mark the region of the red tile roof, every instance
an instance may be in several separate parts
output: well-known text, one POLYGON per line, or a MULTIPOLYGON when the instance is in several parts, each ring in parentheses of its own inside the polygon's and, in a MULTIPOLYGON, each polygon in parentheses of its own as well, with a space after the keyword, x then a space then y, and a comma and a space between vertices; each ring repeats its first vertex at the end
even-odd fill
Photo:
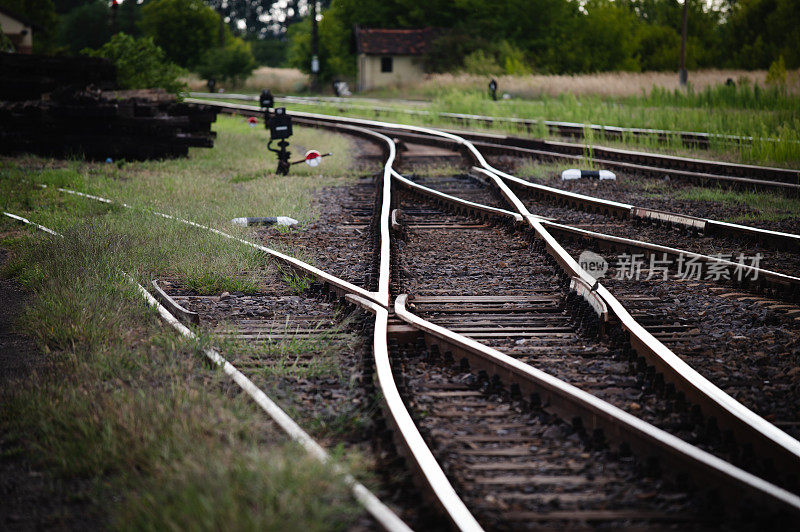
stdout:
POLYGON ((435 28, 411 29, 369 29, 356 27, 355 32, 357 47, 357 52, 370 55, 422 55, 438 33, 435 28))

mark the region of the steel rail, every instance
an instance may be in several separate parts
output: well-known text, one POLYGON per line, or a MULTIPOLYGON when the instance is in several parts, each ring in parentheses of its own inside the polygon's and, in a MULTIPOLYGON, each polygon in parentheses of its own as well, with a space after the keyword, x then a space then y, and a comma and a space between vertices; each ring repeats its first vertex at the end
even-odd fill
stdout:
MULTIPOLYGON (((386 530, 392 532, 410 532, 411 530, 395 513, 384 504, 369 490, 338 464, 332 461, 330 455, 284 411, 267 395, 216 350, 205 347, 202 349, 206 357, 219 367, 269 415, 272 420, 310 455, 322 463, 330 465, 334 472, 341 475, 355 498, 376 520, 386 530)), ((195 333, 185 326, 132 277, 124 271, 119 271, 120 275, 136 288, 150 307, 156 310, 163 320, 185 337, 197 342, 198 338, 195 333)), ((17 215, 3 211, 5 216, 33 226, 52 235, 63 238, 62 234, 17 215)))
POLYGON ((589 196, 534 183, 495 169, 489 170, 499 176, 515 189, 530 193, 537 197, 546 197, 558 203, 563 203, 575 208, 579 207, 590 212, 595 212, 624 219, 635 219, 635 218, 664 221, 702 230, 707 234, 733 236, 742 239, 757 239, 772 246, 784 249, 800 250, 800 235, 732 223, 639 207, 606 199, 589 196))
POLYGON ((395 181, 405 189, 415 191, 421 191, 431 197, 436 198, 457 204, 464 210, 473 213, 474 217, 497 218, 514 223, 523 223, 523 218, 520 214, 502 209, 476 203, 433 190, 418 184, 404 177, 396 171, 392 169, 391 174, 395 181))
POLYGON ((387 342, 388 310, 372 301, 367 300, 355 295, 346 295, 345 299, 375 314, 375 324, 373 346, 377 378, 383 395, 382 400, 386 406, 387 419, 395 429, 394 433, 402 437, 394 439, 420 477, 424 478, 429 488, 435 496, 436 503, 445 513, 455 528, 462 531, 477 531, 482 529, 455 491, 424 440, 405 406, 397 388, 392 372, 387 342))
MULTIPOLYGON (((716 417, 719 425, 730 428, 739 441, 752 444, 754 448, 768 453, 771 458, 775 458, 777 468, 784 471, 796 471, 800 457, 800 443, 739 403, 699 374, 641 326, 612 294, 579 266, 542 224, 542 220, 528 212, 523 206, 522 215, 538 238, 543 241, 546 250, 570 277, 576 277, 591 285, 619 320, 622 327, 628 332, 631 345, 635 351, 686 395, 688 399, 707 408, 706 415, 716 417)), ((513 177, 492 167, 472 143, 456 135, 427 128, 341 117, 338 121, 361 126, 395 129, 436 136, 450 140, 460 146, 483 168, 500 177, 513 177)), ((332 122, 333 118, 309 113, 292 113, 293 115, 313 121, 332 122)), ((234 109, 243 107, 227 104, 214 104, 234 109)), ((247 105, 256 112, 261 110, 247 105)))
MULTIPOLYGON (((701 375, 650 333, 637 321, 608 289, 581 268, 576 262, 545 228, 546 221, 532 215, 523 207, 522 214, 537 236, 544 241, 548 253, 572 276, 577 277, 594 286, 597 293, 606 303, 611 312, 619 319, 621 326, 629 333, 629 340, 633 349, 658 371, 690 400, 706 409, 705 415, 716 417, 720 427, 725 427, 731 430, 739 441, 751 443, 754 448, 765 452, 776 461, 776 468, 786 467, 786 471, 796 470, 800 462, 800 442, 750 410, 701 375)), ((496 181, 499 187, 505 186, 499 176, 496 181)))
MULTIPOLYGON (((559 189, 526 181, 491 167, 474 146, 468 146, 460 136, 452 132, 443 132, 433 129, 367 120, 340 117, 341 121, 348 122, 356 121, 357 123, 388 130, 385 136, 390 136, 398 127, 407 134, 414 135, 420 132, 433 137, 444 138, 465 150, 470 158, 484 168, 491 170, 515 186, 522 187, 540 197, 545 197, 593 212, 625 219, 637 218, 648 219, 667 219, 675 223, 701 228, 708 234, 731 236, 743 239, 755 239, 778 248, 800 250, 800 235, 764 229, 732 223, 694 217, 639 207, 633 205, 559 189)), ((315 115, 308 113, 291 112, 303 118, 310 119, 318 119, 331 124, 336 124, 337 120, 329 115, 315 115)), ((410 137, 416 140, 425 140, 418 137, 410 137)), ((251 106, 250 110, 260 109, 251 106)))
MULTIPOLYGON (((716 417, 720 428, 730 429, 740 442, 752 444, 754 448, 767 453, 770 457, 775 458, 777 467, 786 467, 785 471, 796 470, 800 461, 800 442, 793 438, 740 403, 700 374, 681 359, 637 322, 609 290, 583 270, 546 229, 549 222, 529 213, 518 199, 511 203, 520 209, 523 216, 535 236, 543 241, 548 254, 554 259, 570 278, 581 280, 583 284, 593 288, 589 292, 601 298, 609 310, 617 317, 623 330, 627 331, 632 348, 659 372, 691 401, 704 408, 705 415, 716 417)), ((418 185, 417 190, 440 199, 455 197, 418 185)), ((496 184, 505 197, 514 197, 513 193, 498 176, 494 176, 496 184)))
MULTIPOLYGON (((772 289, 778 297, 792 299, 800 297, 800 278, 769 270, 681 249, 628 238, 605 234, 558 223, 535 215, 531 215, 539 219, 544 226, 553 232, 573 238, 580 238, 597 241, 622 250, 638 249, 648 255, 659 253, 671 258, 684 257, 704 265, 720 265, 731 279, 736 272, 740 272, 742 279, 752 278, 754 283, 772 289)), ((498 175, 480 168, 473 167, 472 171, 484 177, 484 183, 498 188, 507 201, 520 213, 526 210, 524 205, 498 175)))
MULTIPOLYGON (((636 136, 656 136, 662 141, 672 137, 679 137, 685 145, 708 148, 712 139, 732 143, 751 143, 755 137, 674 130, 668 130, 648 128, 640 128, 560 121, 529 119, 510 117, 479 115, 465 113, 443 112, 436 112, 370 105, 360 105, 349 98, 288 96, 276 97, 275 101, 305 105, 325 105, 338 104, 341 109, 348 108, 426 116, 434 115, 455 120, 462 123, 468 122, 491 123, 507 123, 523 127, 529 131, 540 124, 546 126, 551 134, 579 138, 583 138, 587 129, 606 137, 623 138, 626 133, 636 136)), ((258 101, 258 95, 219 93, 189 92, 189 96, 199 98, 230 99, 246 101, 258 101)), ((357 98, 356 102, 385 103, 381 99, 357 98)), ((778 142, 776 138, 758 138, 759 141, 778 142)), ((405 103, 415 104, 419 102, 392 100, 396 103, 405 103)))
POLYGON ((395 439, 401 452, 405 455, 426 490, 432 494, 436 505, 448 518, 452 525, 460 531, 481 531, 482 528, 458 495, 425 442, 404 404, 397 388, 391 368, 388 346, 388 316, 391 254, 390 237, 393 165, 396 153, 396 146, 390 138, 376 133, 374 138, 387 143, 389 153, 384 166, 383 177, 379 191, 381 202, 379 217, 380 234, 378 284, 377 298, 382 305, 352 294, 346 297, 353 303, 374 313, 373 352, 376 374, 387 420, 395 429, 395 439))
POLYGON ((655 452, 670 465, 677 466, 689 473, 699 485, 707 484, 709 476, 716 480, 716 484, 729 497, 728 502, 742 502, 752 497, 776 509, 788 511, 797 518, 800 514, 800 497, 768 482, 691 445, 676 437, 586 392, 497 350, 423 319, 406 309, 407 293, 395 298, 394 311, 397 317, 425 333, 427 342, 444 344, 454 351, 454 357, 465 356, 473 368, 482 369, 520 387, 520 391, 527 394, 537 394, 541 402, 563 419, 570 420, 577 416, 581 418, 582 427, 588 431, 601 428, 608 437, 629 442, 631 446, 646 455, 655 452))
MULTIPOLYGON (((630 337, 631 344, 635 351, 659 371, 691 400, 698 404, 706 406, 709 415, 715 416, 720 424, 730 428, 741 441, 749 442, 757 449, 771 450, 770 454, 778 459, 778 467, 796 468, 800 459, 800 443, 796 440, 742 405, 703 377, 665 346, 636 321, 619 301, 604 286, 583 270, 546 229, 541 218, 532 215, 519 200, 515 204, 536 235, 543 241, 547 251, 565 271, 569 277, 576 277, 591 285, 598 284, 596 292, 603 298, 611 311, 615 314, 630 337)), ((365 127, 375 127, 420 133, 450 140, 460 146, 484 169, 499 177, 512 180, 518 179, 491 166, 471 142, 456 135, 427 128, 344 117, 340 121, 365 127)), ((305 113, 292 113, 308 119, 333 120, 330 116, 305 113)), ((225 107, 239 107, 224 103, 225 107)), ((507 195, 514 195, 509 189, 507 195)))
MULTIPOLYGON (((391 369, 388 364, 387 321, 381 312, 376 312, 375 332, 376 358, 376 369, 379 373, 379 381, 388 418, 401 432, 401 443, 424 485, 433 495, 437 506, 441 507, 456 528, 466 531, 481 530, 444 475, 436 472, 441 470, 427 447, 418 432, 401 400, 385 400, 386 397, 392 397, 398 393, 391 377, 391 369), (386 354, 384 363, 381 348, 386 354)), ((391 167, 388 163, 393 160, 394 144, 389 138, 382 136, 373 136, 389 144, 389 155, 384 173, 380 217, 380 232, 381 236, 378 292, 369 292, 295 259, 289 264, 295 266, 296 261, 302 271, 315 275, 324 274, 320 279, 331 284, 338 294, 372 311, 382 309, 384 315, 389 304, 390 254, 389 225, 391 198, 391 167)), ((254 247, 280 259, 291 258, 273 250, 188 220, 154 211, 148 211, 159 216, 198 227, 254 247)), ((106 198, 60 188, 60 191, 111 204, 115 202, 106 198)), ((135 208, 127 204, 119 203, 125 207, 135 208)), ((515 219, 519 215, 508 213, 515 219)))
MULTIPOLYGON (((509 182, 515 189, 522 190, 536 198, 540 198, 578 210, 584 210, 622 219, 640 219, 666 222, 702 231, 706 234, 738 238, 744 240, 755 240, 775 248, 800 251, 800 235, 726 222, 640 207, 612 200, 595 197, 530 182, 494 169, 492 170, 509 182)), ((443 142, 433 136, 407 132, 399 133, 387 128, 383 131, 388 135, 403 138, 409 141, 439 145, 443 142)), ((486 168, 473 152, 469 151, 466 155, 475 163, 486 168)), ((461 148, 456 142, 448 140, 450 147, 461 148)), ((486 148, 487 144, 476 143, 477 148, 486 148)))
MULTIPOLYGON (((267 247, 229 234, 214 228, 175 216, 148 209, 140 209, 157 216, 189 225, 197 228, 202 229, 253 248, 264 253, 300 273, 311 276, 332 289, 337 295, 342 296, 349 293, 357 294, 367 299, 375 300, 379 297, 376 292, 368 291, 347 281, 330 274, 303 261, 267 247)), ((117 204, 133 210, 138 210, 136 206, 106 198, 61 187, 56 188, 61 192, 90 199, 108 204, 117 204)))
MULTIPOLYGON (((509 140, 508 136, 459 131, 453 132, 403 124, 364 119, 295 111, 289 111, 288 114, 296 117, 331 123, 344 123, 425 134, 449 139, 466 148, 466 141, 481 144, 484 149, 491 148, 506 150, 516 150, 542 156, 551 156, 582 160, 584 146, 524 139, 519 139, 520 142, 540 143, 539 149, 497 143, 509 140), (550 145, 557 146, 574 151, 579 150, 578 154, 556 152, 540 149, 550 145), (481 143, 485 138, 494 141, 481 143), (482 139, 476 141, 474 137, 482 139)), ((185 102, 217 106, 223 109, 251 112, 261 115, 262 111, 260 107, 190 98, 186 98, 185 102)), ((612 160, 606 161, 601 162, 641 171, 657 171, 663 173, 668 169, 619 162, 612 160)), ((755 170, 760 169, 788 174, 791 181, 796 181, 800 178, 797 171, 766 167, 745 166, 744 168, 755 170)), ((706 174, 711 177, 738 183, 754 184, 763 183, 758 180, 713 174, 706 174)), ((762 182, 781 188, 800 191, 800 185, 778 182, 762 182)), ((607 149, 616 154, 626 153, 641 157, 659 157, 649 153, 607 149)), ((679 161, 683 164, 698 164, 705 161, 693 159, 673 157, 671 160, 679 161)), ((692 176, 692 172, 683 172, 679 170, 669 170, 677 175, 692 176)), ((470 145, 469 150, 473 156, 478 152, 470 145)), ((485 161, 482 156, 475 161, 485 161)), ((723 165, 726 163, 712 163, 723 165)))
MULTIPOLYGON (((621 163, 627 161, 631 164, 638 164, 642 168, 654 168, 662 170, 682 170, 719 177, 744 178, 748 176, 757 176, 761 179, 777 183, 796 184, 800 181, 800 171, 796 169, 751 165, 659 154, 593 145, 591 149, 593 153, 593 159, 611 163, 621 163)), ((532 150, 538 154, 546 155, 551 154, 579 157, 584 157, 587 145, 546 140, 530 139, 500 134, 466 131, 451 131, 471 141, 532 150)))

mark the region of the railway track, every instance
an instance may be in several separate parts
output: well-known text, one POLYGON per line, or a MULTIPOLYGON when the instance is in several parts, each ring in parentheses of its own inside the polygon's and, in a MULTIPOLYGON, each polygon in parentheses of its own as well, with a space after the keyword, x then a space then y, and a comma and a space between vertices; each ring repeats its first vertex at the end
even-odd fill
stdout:
MULTIPOLYGON (((551 135, 579 139, 585 138, 586 131, 591 131, 593 136, 614 140, 623 140, 628 136, 654 138, 660 142, 670 142, 676 138, 687 147, 706 149, 714 142, 726 144, 748 144, 754 141, 752 137, 642 128, 635 128, 568 122, 479 115, 447 112, 435 112, 436 117, 451 120, 458 124, 467 126, 478 125, 494 125, 511 126, 528 133, 532 133, 544 126, 551 135)), ((396 113, 421 116, 431 116, 431 112, 424 109, 408 109, 420 106, 421 102, 402 100, 391 100, 406 107, 385 107, 381 99, 328 97, 309 97, 287 96, 275 98, 278 102, 315 106, 323 106, 334 105, 342 111, 353 109, 372 112, 377 117, 383 114, 396 113)), ((191 92, 190 97, 217 99, 229 99, 245 101, 258 101, 258 96, 252 95, 191 92)))
MULTIPOLYGON (((614 294, 629 308, 636 317, 644 322, 647 330, 664 342, 681 347, 684 356, 691 356, 695 350, 705 352, 708 343, 704 342, 696 323, 690 321, 690 316, 683 316, 674 309, 673 298, 669 299, 667 305, 661 304, 659 298, 643 297, 639 292, 639 285, 614 282, 614 294)), ((499 268, 506 275, 501 279, 510 279, 515 269, 507 259, 512 253, 507 250, 503 252, 496 252, 485 258, 488 266, 477 270, 488 272, 499 268), (502 257, 492 263, 489 257, 502 257)), ((741 350, 721 346, 716 355, 727 359, 732 365, 736 359, 742 360, 745 354, 741 350)), ((460 275, 461 271, 448 266, 446 272, 451 272, 453 286, 468 294, 468 285, 460 275)), ((430 225, 416 225, 414 221, 414 211, 406 212, 406 207, 401 206, 404 220, 408 219, 409 224, 421 231, 430 225)), ((458 248, 457 256, 466 256, 475 257, 480 255, 481 250, 458 248)), ((469 225, 466 220, 460 220, 452 225, 455 227, 477 231, 476 226, 469 225)), ((762 379, 755 370, 747 372, 745 367, 745 374, 749 376, 749 382, 760 383, 762 379)), ((499 326, 496 335, 513 334, 514 327, 507 329, 499 326)), ((441 236, 425 239, 432 247, 445 238, 441 236)), ((782 345, 785 351, 791 351, 792 339, 788 337, 782 345)), ((408 293, 418 293, 426 287, 413 284, 408 293)), ((788 399, 783 411, 789 413, 794 400, 788 399)), ((673 292, 685 292, 685 284, 673 288, 673 292)), ((786 425, 794 424, 794 414, 790 414, 790 418, 784 420, 786 425)), ((506 287, 507 281, 495 281, 494 286, 506 287)), ((483 238, 475 236, 467 241, 484 242, 483 238)), ((412 274, 414 278, 427 280, 430 276, 416 275, 412 274)), ((460 180, 444 179, 452 186, 460 180)), ((446 228, 445 224, 433 224, 434 228, 446 228)), ((446 254, 431 252, 432 256, 441 257, 446 254)), ((779 325, 783 327, 783 322, 778 322, 775 327, 779 334, 779 325)), ((732 387, 731 393, 738 393, 741 389, 732 387)), ((507 352, 515 347, 509 345, 502 351, 507 352)), ((701 357, 695 356, 695 362, 702 363, 701 357)), ((411 266, 402 266, 401 271, 407 271, 411 266)), ((640 385, 646 375, 638 376, 640 385)), ((461 231, 452 230, 453 234, 461 235, 461 231)), ((525 249, 518 242, 514 247, 525 249)), ((521 336, 520 343, 525 344, 526 340, 521 336)), ((739 382, 739 387, 747 387, 743 383, 739 382)), ((417 261, 424 261, 424 257, 420 256, 417 261)), ((751 340, 755 342, 757 338, 754 336, 751 340)), ((766 413, 771 413, 768 406, 766 413)), ((418 195, 421 190, 415 189, 418 195)), ((781 409, 773 406, 776 411, 781 409)), ((535 277, 530 275, 530 280, 535 277)), ((491 335, 486 338, 492 339, 491 335)))
MULTIPOLYGON (((774 191, 794 196, 800 194, 800 170, 739 164, 665 155, 599 146, 519 137, 503 134, 456 130, 444 130, 469 140, 486 155, 522 157, 545 161, 566 162, 578 165, 594 164, 603 168, 623 172, 636 177, 668 178, 693 183, 726 187, 774 191)), ((404 133, 388 130, 384 132, 390 135, 400 133, 400 137, 420 143, 431 142, 439 144, 443 141, 421 132, 405 129, 404 133)), ((626 134, 639 135, 649 135, 654 131, 587 125, 589 129, 608 132, 612 138, 626 134)), ((552 122, 552 128, 564 131, 564 136, 583 136, 584 125, 552 122)), ((703 134, 685 133, 687 142, 701 141, 703 134)), ((327 120, 334 123, 342 118, 328 115, 315 115, 316 120, 327 120)), ((451 118, 455 118, 462 123, 469 120, 469 115, 452 114, 451 118)), ((258 101, 257 97, 239 95, 245 101, 258 101)), ((480 122, 491 122, 491 117, 474 117, 480 122)), ((427 112, 419 110, 405 110, 415 114, 427 112)), ((310 113, 292 112, 297 116, 310 113)), ((193 93, 207 97, 211 95, 203 93, 193 93)), ((209 102, 209 100, 195 100, 199 102, 209 102)), ((655 132, 662 135, 668 132, 655 132)))
MULTIPOLYGON (((377 177, 373 229, 373 282, 367 289, 283 257, 287 265, 313 277, 350 302, 375 315, 373 344, 376 384, 382 395, 386 421, 426 492, 457 529, 547 524, 579 526, 594 522, 659 526, 677 519, 700 527, 708 517, 707 508, 734 508, 738 519, 745 500, 754 500, 765 511, 749 518, 760 524, 788 523, 800 516, 800 500, 794 492, 796 479, 790 478, 800 459, 797 441, 749 411, 687 368, 668 348, 634 320, 621 301, 583 272, 548 232, 541 219, 530 214, 512 192, 504 191, 518 212, 479 205, 487 190, 472 185, 470 200, 453 201, 444 192, 425 192, 431 199, 426 206, 413 198, 422 192, 392 172, 396 145, 388 135, 366 131, 372 124, 350 119, 334 125, 329 119, 300 114, 301 120, 379 141, 387 156, 383 173, 377 177), (478 272, 470 272, 470 263, 452 257, 453 242, 461 242, 465 253, 497 262, 504 252, 520 262, 519 266, 477 264, 478 272), (516 442, 529 453, 508 461, 487 458, 486 450, 507 448, 516 442), (752 474, 655 426, 659 424, 757 473, 752 474), (547 457, 559 452, 564 465, 559 471, 546 472, 547 457), (425 258, 446 262, 445 276, 433 277, 441 265, 425 265, 425 258), (440 232, 440 238, 414 240, 412 249, 410 235, 440 232), (608 478, 599 480, 592 468, 607 463, 608 478), (703 439, 699 432, 713 433, 715 426, 724 437, 703 439), (478 420, 494 419, 493 411, 501 421, 493 428, 478 420), (659 469, 669 480, 650 478, 659 469), (636 409, 628 397, 635 393, 639 402, 636 409), (459 459, 473 449, 473 461, 459 459), (454 415, 431 415, 431 410, 449 412, 454 415), (556 376, 536 368, 542 364, 556 376), (711 499, 702 504, 699 493, 711 499), (410 302, 405 290, 415 292, 410 302)), ((466 149, 487 171, 491 171, 473 144, 449 133, 442 137, 466 149)), ((436 133, 404 126, 404 131, 429 136, 436 133)))

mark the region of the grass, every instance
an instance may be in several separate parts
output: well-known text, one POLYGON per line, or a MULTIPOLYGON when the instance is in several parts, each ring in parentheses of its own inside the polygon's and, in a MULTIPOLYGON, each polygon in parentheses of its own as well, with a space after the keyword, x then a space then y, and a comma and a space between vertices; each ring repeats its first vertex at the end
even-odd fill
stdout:
POLYGON ((174 276, 201 293, 256 291, 265 275, 280 276, 278 269, 252 250, 209 233, 136 211, 60 194, 52 186, 64 186, 191 218, 241 236, 257 238, 247 229, 230 226, 231 217, 253 215, 287 215, 307 222, 315 216, 308 199, 315 188, 349 182, 348 143, 339 136, 298 128, 292 143, 337 152, 317 169, 294 167, 290 177, 274 176, 275 156, 265 153, 264 129, 251 129, 237 118, 221 117, 215 127, 219 134, 214 150, 192 149, 189 159, 111 164, 28 157, 0 158, 0 206, 64 233, 64 238, 52 237, 4 219, 0 224, 1 245, 12 255, 0 274, 17 279, 32 295, 17 323, 36 343, 44 357, 34 373, 0 390, 0 437, 7 455, 23 455, 58 480, 54 495, 85 501, 99 524, 115 529, 278 529, 290 521, 294 527, 314 530, 351 528, 362 512, 339 477, 302 455, 246 396, 233 391, 228 377, 201 364, 200 342, 186 341, 167 329, 117 271, 124 269, 144 285, 156 277, 174 276), (252 180, 230 183, 238 173, 250 173, 252 180))
POLYGON ((789 219, 797 219, 800 215, 800 199, 757 192, 749 192, 728 190, 716 188, 707 188, 693 187, 686 189, 678 190, 675 194, 675 199, 703 202, 711 202, 744 206, 748 208, 748 212, 743 216, 732 218, 726 221, 738 222, 757 221, 779 221, 789 219))
MULTIPOLYGON (((718 135, 754 137, 754 142, 740 145, 721 139, 713 139, 709 150, 699 150, 683 147, 677 138, 665 143, 654 136, 626 136, 622 141, 597 139, 606 144, 692 156, 709 157, 741 162, 796 167, 800 164, 800 71, 790 72, 783 88, 765 88, 765 71, 710 71, 691 72, 689 90, 680 89, 675 73, 606 73, 571 76, 530 75, 499 77, 500 92, 508 92, 513 98, 494 102, 488 98, 483 77, 463 74, 442 74, 425 76, 421 81, 399 87, 379 89, 369 94, 391 98, 423 98, 431 101, 427 109, 434 113, 443 112, 597 124, 623 127, 702 132, 718 135), (727 79, 735 80, 735 88, 724 85, 727 79)), ((449 119, 418 116, 392 111, 380 113, 380 119, 418 125, 453 126, 449 119)), ((368 108, 343 110, 340 106, 300 106, 293 104, 288 108, 362 117, 375 118, 376 113, 368 108)), ((541 123, 523 133, 544 139, 550 135, 541 123)), ((518 126, 496 122, 490 129, 519 134, 518 126)), ((390 100, 381 106, 395 107, 390 100)), ((289 92, 273 89, 278 94, 289 92)))
POLYGON ((234 353, 249 360, 263 360, 271 363, 260 369, 261 375, 268 378, 275 377, 312 378, 323 377, 342 378, 341 368, 338 364, 338 354, 344 349, 350 349, 356 338, 343 332, 343 324, 339 324, 333 329, 316 327, 320 330, 311 334, 291 336, 293 331, 288 323, 283 326, 277 326, 269 333, 274 334, 278 333, 287 335, 278 340, 246 341, 231 339, 224 342, 223 347, 224 351, 234 353))
MULTIPOLYGON (((562 75, 548 75, 538 74, 518 76, 497 76, 499 93, 508 92, 517 98, 536 99, 546 96, 555 97, 565 94, 580 96, 597 96, 603 98, 622 98, 630 96, 637 97, 657 87, 669 91, 680 89, 677 74, 672 72, 604 72, 592 74, 562 75)), ((429 74, 419 81, 399 88, 375 89, 371 94, 386 97, 419 98, 431 99, 443 90, 471 91, 478 87, 488 91, 488 77, 463 73, 429 74)), ((764 86, 767 71, 719 70, 705 70, 689 72, 689 82, 698 90, 723 84, 729 79, 764 86)), ((789 91, 800 95, 800 72, 790 72, 787 80, 789 91)))

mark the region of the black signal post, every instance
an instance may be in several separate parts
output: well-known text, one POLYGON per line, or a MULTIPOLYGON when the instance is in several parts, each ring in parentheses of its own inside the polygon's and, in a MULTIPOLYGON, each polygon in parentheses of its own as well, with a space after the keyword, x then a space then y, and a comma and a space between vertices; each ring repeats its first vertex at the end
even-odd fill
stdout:
POLYGON ((111 5, 111 31, 112 35, 116 35, 118 29, 117 18, 117 14, 119 6, 119 0, 112 0, 111 5))
MULTIPOLYGON (((274 97, 269 89, 264 89, 261 93, 259 99, 260 107, 265 110, 265 113, 268 113, 270 108, 274 107, 274 97)), ((265 123, 268 118, 268 114, 265 114, 265 123)))
POLYGON ((492 79, 489 84, 489 88, 491 95, 492 99, 497 102, 497 95, 496 93, 498 85, 496 81, 497 80, 492 79))
MULTIPOLYGON (((291 153, 286 149, 289 145, 288 139, 292 134, 292 126, 291 117, 286 114, 285 108, 276 108, 265 124, 270 130, 270 139, 267 148, 278 155, 278 165, 276 173, 280 175, 287 175, 291 166, 289 159, 291 153), (278 145, 279 149, 272 148, 272 141, 279 140, 278 145)), ((268 108, 265 114, 265 119, 268 115, 268 108)))

